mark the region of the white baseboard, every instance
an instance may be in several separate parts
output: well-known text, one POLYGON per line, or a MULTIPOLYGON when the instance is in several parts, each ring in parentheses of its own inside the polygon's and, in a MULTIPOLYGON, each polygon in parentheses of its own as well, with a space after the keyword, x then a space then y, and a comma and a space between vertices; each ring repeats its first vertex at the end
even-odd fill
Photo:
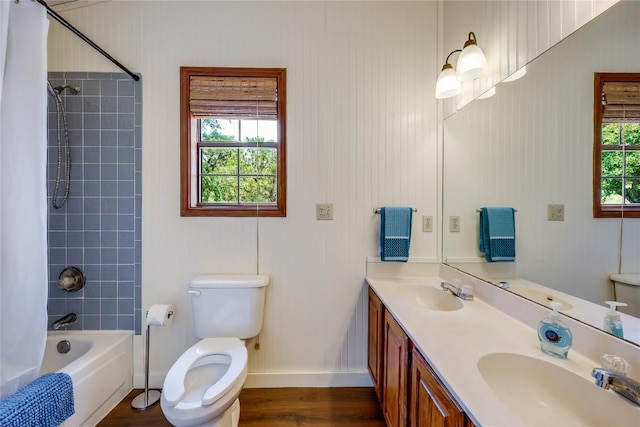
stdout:
POLYGON ((244 388, 271 388, 294 387, 372 387, 373 385, 368 371, 360 372, 284 372, 262 373, 249 373, 244 388))
MULTIPOLYGON (((373 386, 370 376, 368 371, 358 371, 354 372, 281 372, 259 373, 249 373, 244 388, 272 388, 295 387, 369 387, 373 386)), ((151 374, 149 378, 149 387, 152 389, 161 389, 164 381, 164 375, 157 375, 151 374)), ((144 388, 144 374, 135 374, 133 380, 134 388, 144 388)))

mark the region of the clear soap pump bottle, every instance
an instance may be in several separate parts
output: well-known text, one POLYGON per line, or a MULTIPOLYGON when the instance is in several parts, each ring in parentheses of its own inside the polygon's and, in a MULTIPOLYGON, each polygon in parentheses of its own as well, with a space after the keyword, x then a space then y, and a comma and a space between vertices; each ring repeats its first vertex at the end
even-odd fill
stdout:
POLYGON ((540 342, 541 350, 545 353, 558 358, 566 359, 568 352, 572 345, 572 334, 569 328, 562 320, 560 315, 557 311, 561 304, 558 302, 554 301, 549 304, 553 310, 550 314, 539 322, 538 331, 538 335, 540 342))
POLYGON ((613 301, 606 301, 605 303, 609 305, 610 309, 605 316, 603 324, 603 328, 605 332, 608 332, 619 338, 623 338, 623 328, 621 320, 620 315, 616 310, 618 306, 627 306, 627 304, 619 302, 613 301))

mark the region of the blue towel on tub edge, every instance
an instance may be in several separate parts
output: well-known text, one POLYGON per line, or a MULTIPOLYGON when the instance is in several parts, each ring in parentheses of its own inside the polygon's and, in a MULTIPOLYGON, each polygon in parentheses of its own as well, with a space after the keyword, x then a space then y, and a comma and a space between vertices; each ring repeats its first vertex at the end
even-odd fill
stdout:
POLYGON ((479 226, 479 251, 485 254, 485 258, 487 262, 510 262, 515 261, 515 209, 510 207, 481 207, 479 226))
POLYGON ((73 387, 71 377, 65 373, 57 372, 43 375, 37 378, 18 391, 0 400, 0 426, 5 427, 57 427, 74 413, 73 387))
POLYGON ((382 207, 381 212, 380 247, 380 257, 382 261, 388 261, 407 262, 409 258, 409 252, 411 236, 412 220, 413 209, 410 207, 382 207))

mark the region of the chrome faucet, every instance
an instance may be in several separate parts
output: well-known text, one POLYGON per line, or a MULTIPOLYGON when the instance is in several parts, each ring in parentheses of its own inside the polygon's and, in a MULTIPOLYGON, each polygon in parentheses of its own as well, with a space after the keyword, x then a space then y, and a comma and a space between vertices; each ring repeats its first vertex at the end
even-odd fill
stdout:
POLYGON ((51 329, 57 330, 63 327, 69 326, 74 323, 77 319, 77 315, 74 313, 70 313, 52 323, 50 326, 51 329))
POLYGON ((624 375, 602 368, 594 368, 592 371, 592 375, 596 380, 595 382, 597 386, 606 389, 611 389, 620 394, 634 403, 640 406, 640 383, 624 375))
POLYGON ((470 291, 470 287, 463 286, 459 287, 448 282, 441 282, 441 287, 445 292, 450 291, 454 295, 464 300, 469 301, 473 300, 473 296, 470 291))

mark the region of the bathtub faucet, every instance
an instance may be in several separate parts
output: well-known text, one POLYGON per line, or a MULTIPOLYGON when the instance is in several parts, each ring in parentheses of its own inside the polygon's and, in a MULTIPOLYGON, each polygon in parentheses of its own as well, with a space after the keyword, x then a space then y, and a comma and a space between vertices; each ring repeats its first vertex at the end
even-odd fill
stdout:
POLYGON ((72 324, 77 320, 77 315, 74 313, 70 313, 57 320, 50 325, 50 328, 56 330, 61 328, 62 327, 70 326, 72 324))

